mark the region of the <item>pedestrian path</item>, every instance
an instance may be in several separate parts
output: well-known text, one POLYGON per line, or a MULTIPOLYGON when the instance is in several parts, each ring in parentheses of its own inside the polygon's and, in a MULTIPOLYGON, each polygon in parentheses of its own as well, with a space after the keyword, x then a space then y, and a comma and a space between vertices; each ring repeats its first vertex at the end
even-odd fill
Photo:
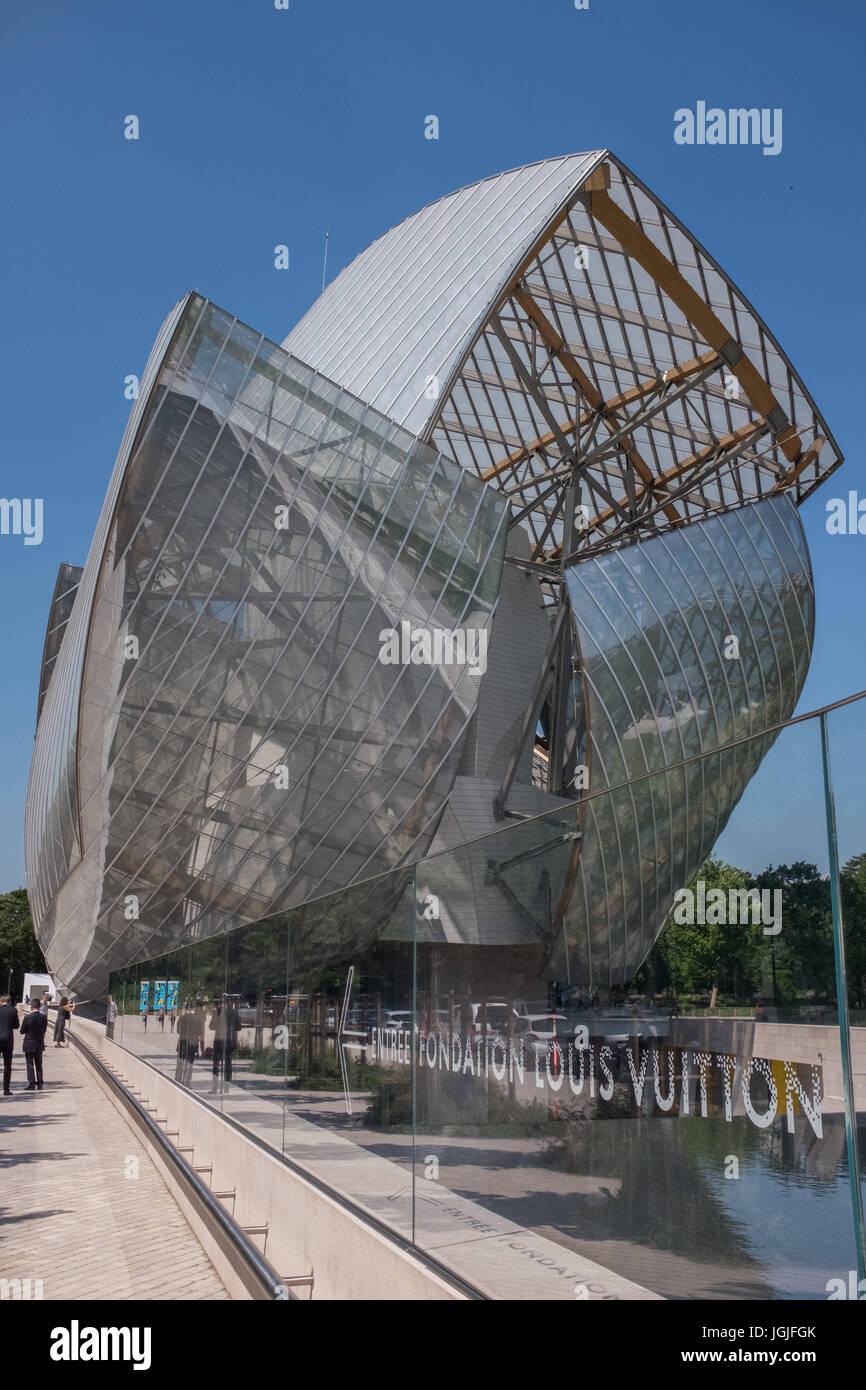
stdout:
POLYGON ((45 1055, 45 1085, 43 1091, 27 1091, 24 1058, 17 1045, 14 1056, 11 1096, 0 1102, 0 1280, 41 1280, 41 1295, 47 1300, 224 1300, 230 1297, 136 1134, 101 1089, 73 1047, 58 1049, 49 1042, 45 1055))

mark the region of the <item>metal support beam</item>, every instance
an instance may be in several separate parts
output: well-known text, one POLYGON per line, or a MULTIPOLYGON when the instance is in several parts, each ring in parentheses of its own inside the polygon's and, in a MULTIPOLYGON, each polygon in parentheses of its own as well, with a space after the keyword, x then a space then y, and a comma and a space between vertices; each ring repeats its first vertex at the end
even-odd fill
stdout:
POLYGON ((818 436, 803 452, 800 458, 782 477, 773 488, 771 495, 785 490, 794 484, 805 469, 817 460, 826 442, 824 437, 818 436))
POLYGON ((569 609, 565 603, 560 603, 552 630, 517 740, 503 780, 493 803, 494 818, 498 821, 505 819, 505 803, 529 734, 535 728, 550 678, 550 670, 556 654, 563 623, 569 609))
MULTIPOLYGON (((754 421, 727 435, 706 449, 690 456, 660 475, 660 481, 669 482, 702 465, 713 460, 723 461, 723 459, 754 439, 768 428, 767 423, 763 420, 754 421)), ((612 507, 591 520, 588 529, 594 529, 603 524, 617 514, 612 507)), ((638 497, 646 496, 650 489, 642 489, 638 497)), ((626 506, 626 498, 621 504, 626 506)))
POLYGON ((612 433, 599 448, 582 456, 585 464, 592 465, 621 450, 623 441, 634 431, 648 424, 657 415, 664 411, 717 370, 716 362, 696 374, 695 379, 686 381, 660 396, 659 399, 633 415, 625 417, 620 428, 612 433))
MULTIPOLYGON (((509 530, 538 509, 543 501, 552 493, 561 492, 563 479, 557 474, 553 481, 549 483, 531 502, 525 505, 518 513, 514 514, 509 522, 509 530)), ((552 524, 557 513, 557 508, 550 519, 552 524)))
MULTIPOLYGON (((514 298, 528 316, 536 325, 543 340, 554 353, 590 405, 598 412, 604 405, 603 397, 595 384, 587 375, 567 348, 561 336, 526 289, 519 286, 514 291, 514 298)), ((655 485, 652 470, 632 443, 625 451, 630 463, 642 481, 649 485, 655 485)), ((669 520, 676 521, 681 519, 676 509, 671 506, 665 509, 669 520)))
MULTIPOLYGON (((562 623, 554 670, 554 692, 552 700, 552 715, 549 739, 548 790, 555 795, 565 795, 563 769, 565 741, 569 726, 568 715, 568 699, 572 678, 572 639, 570 618, 568 616, 562 623)), ((563 608, 568 607, 567 588, 563 585, 562 594, 563 608)), ((569 554, 573 545, 573 534, 569 544, 569 554)))
MULTIPOLYGON (((698 385, 711 375, 721 361, 719 354, 713 351, 685 363, 605 401, 595 410, 586 411, 574 420, 563 423, 559 428, 563 436, 569 436, 592 422, 612 415, 637 401, 659 392, 663 392, 685 380, 698 376, 698 381, 689 381, 689 387, 698 385)), ((552 431, 528 443, 485 471, 480 475, 483 481, 489 482, 539 451, 543 451, 556 441, 552 431)), ((667 404, 676 397, 666 395, 663 404, 667 404)))
POLYGON ((545 396, 538 390, 536 382, 530 370, 520 357, 497 317, 492 320, 492 326, 507 354, 517 377, 523 387, 532 398, 549 424, 554 439, 564 459, 571 458, 572 447, 562 433, 561 429, 552 412, 545 396))

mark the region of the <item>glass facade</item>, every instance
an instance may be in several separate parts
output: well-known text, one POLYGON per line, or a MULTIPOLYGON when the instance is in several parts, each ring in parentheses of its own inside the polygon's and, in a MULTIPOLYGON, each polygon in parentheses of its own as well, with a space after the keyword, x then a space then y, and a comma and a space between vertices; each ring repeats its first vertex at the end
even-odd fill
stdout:
MULTIPOLYGON (((828 715, 848 959, 846 1022, 837 991, 820 720, 812 717, 785 726, 710 856, 691 879, 646 961, 624 982, 588 981, 581 958, 555 952, 552 886, 567 872, 579 815, 594 804, 600 817, 612 792, 596 791, 559 812, 505 827, 494 835, 296 909, 115 973, 110 987, 121 1009, 114 1040, 168 1073, 290 1160, 492 1298, 825 1299, 860 1266, 849 1137, 866 1139, 866 1001, 862 968, 866 921, 860 883, 866 828, 855 748, 864 742, 863 700, 828 715), (456 939, 448 924, 460 920, 469 889, 521 908, 528 929, 524 940, 491 945, 456 939), (178 1016, 160 1021, 152 1008, 156 980, 177 981, 178 1016), (849 1079, 857 1112, 845 1110, 849 1079), (798 797, 789 795, 791 769, 796 769, 798 797)), ((669 774, 653 770, 631 784, 656 789, 669 774)), ((713 753, 692 755, 691 770, 718 766, 713 753)), ((736 751, 748 758, 765 735, 747 735, 736 751)))
POLYGON ((76 594, 83 572, 82 568, 65 563, 60 566, 49 613, 40 678, 37 719, 41 713, 42 708, 66 628, 73 609, 76 594))
POLYGON ((590 983, 627 983, 645 958, 671 906, 674 894, 705 860, 775 736, 749 740, 714 758, 694 757, 782 722, 793 713, 810 663, 814 621, 814 592, 806 541, 794 504, 782 495, 582 562, 566 572, 577 632, 589 732, 587 780, 592 789, 623 788, 587 805, 576 863, 576 889, 564 913, 571 936, 571 967, 590 983), (644 777, 665 767, 677 768, 663 777, 644 777))
MULTIPOLYGON (((195 294, 187 301, 158 373, 114 499, 101 553, 95 553, 77 734, 59 745, 77 768, 78 818, 66 805, 65 824, 80 825, 83 865, 64 883, 70 860, 50 861, 38 832, 31 847, 31 888, 54 971, 86 993, 103 986, 120 940, 127 959, 164 945, 212 934, 230 923, 255 919, 424 854, 453 781, 480 684, 466 662, 381 661, 383 632, 440 631, 485 644, 499 589, 508 513, 504 500, 454 464, 195 294)), ((63 794, 52 718, 41 726, 30 796, 63 794)))

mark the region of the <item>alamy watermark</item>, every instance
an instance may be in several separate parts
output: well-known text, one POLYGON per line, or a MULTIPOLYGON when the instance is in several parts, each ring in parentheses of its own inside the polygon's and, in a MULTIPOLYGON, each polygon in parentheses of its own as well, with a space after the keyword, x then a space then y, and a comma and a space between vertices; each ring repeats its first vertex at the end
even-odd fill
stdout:
POLYGON ((455 629, 414 627, 409 620, 402 619, 398 628, 387 628, 380 631, 378 640, 380 644, 379 662, 389 665, 463 665, 474 675, 483 676, 487 668, 488 632, 486 628, 455 629))
POLYGON ((690 925, 761 924, 765 935, 778 936, 782 926, 782 889, 731 888, 727 890, 717 887, 708 888, 704 880, 698 880, 694 888, 680 888, 675 895, 672 920, 678 925, 690 925))
POLYGON ((680 145, 762 145, 763 155, 778 155, 782 149, 782 108, 728 108, 708 107, 706 101, 698 100, 694 111, 689 108, 678 108, 674 114, 674 142, 680 145))
POLYGON ((43 538, 43 499, 39 498, 0 498, 0 535, 23 535, 25 545, 40 545, 43 538))
POLYGON ((26 1301, 33 1300, 40 1301, 44 1299, 44 1282, 42 1278, 25 1277, 21 1278, 0 1278, 0 1301, 26 1301))
POLYGON ((847 500, 842 498, 830 498, 826 504, 826 532, 831 535, 845 534, 849 535, 866 534, 866 498, 860 499, 856 491, 852 490, 848 492, 847 500))
POLYGON ((826 1290, 829 1301, 847 1300, 860 1301, 866 1300, 866 1279, 858 1280, 857 1270, 849 1270, 847 1276, 847 1284, 845 1279, 840 1277, 831 1278, 826 1283, 826 1290))
POLYGON ((52 1329, 49 1355, 52 1360, 60 1362, 83 1361, 131 1361, 134 1371, 148 1370, 151 1365, 152 1332, 149 1327, 127 1327, 83 1326, 74 1318, 69 1327, 59 1326, 52 1329))

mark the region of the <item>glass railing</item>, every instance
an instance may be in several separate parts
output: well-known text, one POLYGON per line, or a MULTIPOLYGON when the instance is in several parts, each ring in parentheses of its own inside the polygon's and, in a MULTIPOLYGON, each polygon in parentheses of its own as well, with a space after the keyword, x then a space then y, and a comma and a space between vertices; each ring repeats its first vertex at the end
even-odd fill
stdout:
POLYGON ((284 914, 200 942, 113 975, 117 1040, 490 1297, 541 1299, 603 1298, 802 1299, 846 1298, 864 1276, 862 1214, 856 1174, 866 1139, 866 705, 860 697, 784 725, 729 820, 706 831, 705 800, 736 779, 767 732, 526 820, 510 819, 494 834, 284 914), (683 845, 700 868, 682 883, 683 845), (646 922, 664 922, 647 956, 646 922))

